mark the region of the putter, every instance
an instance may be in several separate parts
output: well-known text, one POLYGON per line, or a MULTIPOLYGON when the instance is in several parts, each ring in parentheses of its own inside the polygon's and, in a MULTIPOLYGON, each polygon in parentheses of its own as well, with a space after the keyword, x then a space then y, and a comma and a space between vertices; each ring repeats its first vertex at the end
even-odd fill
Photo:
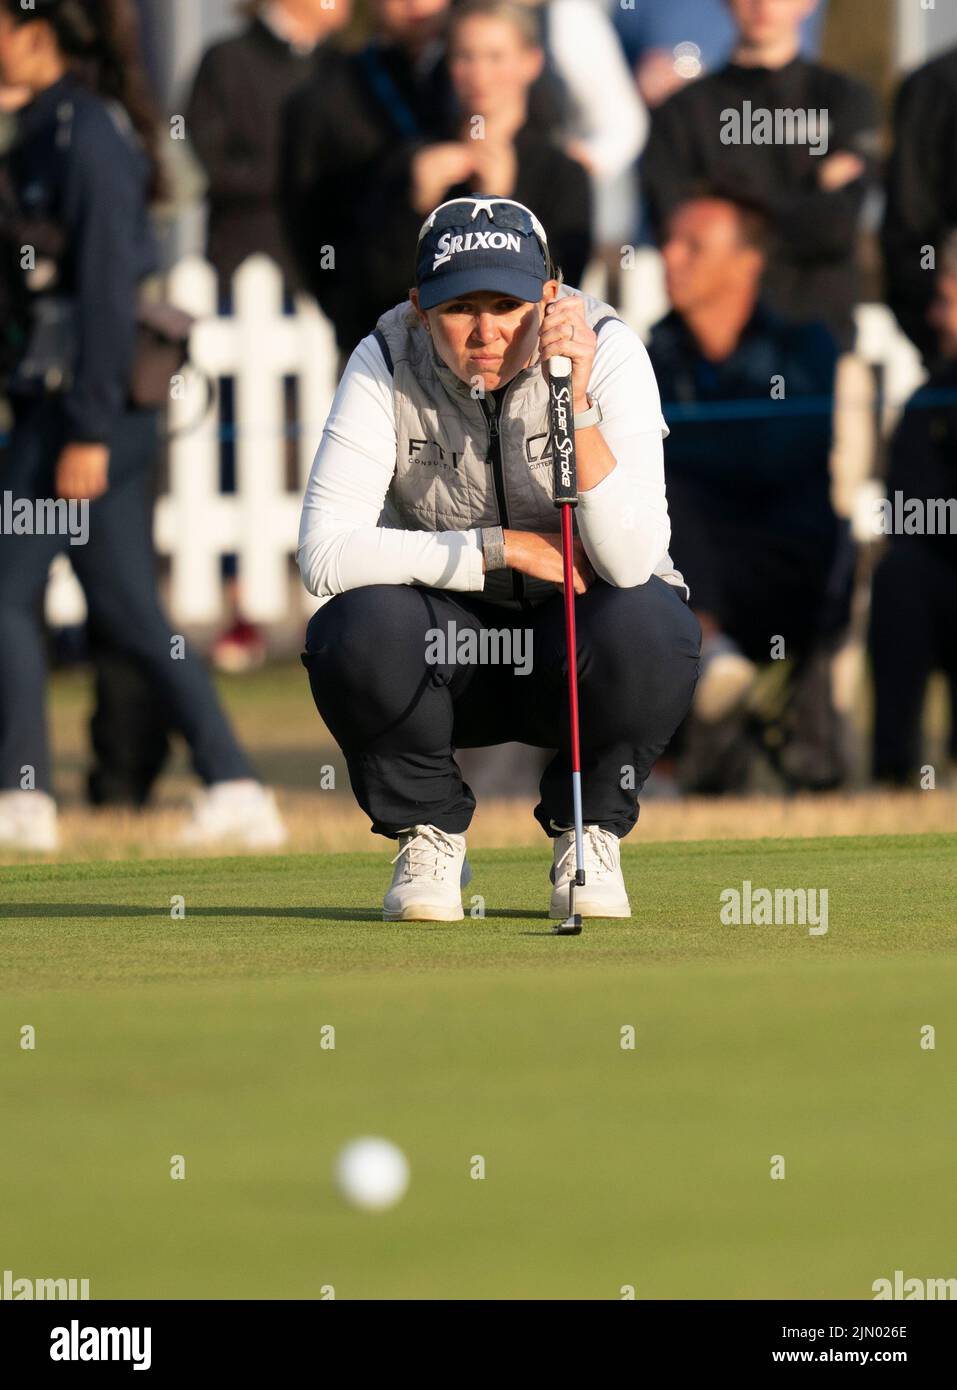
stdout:
POLYGON ((576 849, 576 872, 569 882, 568 918, 552 928, 555 935, 579 935, 582 930, 582 917, 575 910, 575 890, 585 884, 579 733, 579 719, 573 558, 572 510, 578 503, 571 360, 562 356, 549 358, 549 400, 553 454, 554 502, 561 512, 561 523, 570 726, 570 751, 576 849))

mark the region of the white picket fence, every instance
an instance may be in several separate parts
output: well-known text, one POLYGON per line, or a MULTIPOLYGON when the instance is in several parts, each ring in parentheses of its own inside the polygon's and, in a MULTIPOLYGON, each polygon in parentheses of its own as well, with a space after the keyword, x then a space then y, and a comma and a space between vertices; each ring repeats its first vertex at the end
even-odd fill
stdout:
MULTIPOLYGON (((157 501, 154 537, 159 553, 170 558, 169 610, 176 627, 216 623, 224 615, 220 557, 238 554, 244 611, 251 620, 268 625, 313 612, 315 600, 290 577, 290 558, 295 552, 302 494, 335 389, 338 359, 331 326, 308 295, 297 298, 295 314, 284 314, 281 278, 272 261, 256 256, 239 269, 233 284, 234 315, 218 316, 215 272, 200 258, 185 258, 169 275, 167 297, 197 317, 192 343, 192 360, 211 378, 235 378, 236 493, 223 495, 219 487, 221 422, 217 403, 198 428, 174 434, 199 416, 205 395, 201 379, 191 375, 170 405, 169 491, 157 501), (300 416, 295 444, 298 476, 295 490, 287 488, 287 432, 285 378, 297 380, 300 416)), ((923 376, 918 356, 884 306, 869 303, 858 308, 859 355, 882 372, 888 423, 923 376)), ((667 308, 660 258, 651 250, 637 253, 634 266, 623 274, 619 308, 624 318, 642 337, 667 308)), ((84 598, 65 557, 53 566, 47 597, 47 618, 56 627, 83 621, 84 598)), ((586 275, 582 288, 606 298, 604 271, 596 263, 586 275)))

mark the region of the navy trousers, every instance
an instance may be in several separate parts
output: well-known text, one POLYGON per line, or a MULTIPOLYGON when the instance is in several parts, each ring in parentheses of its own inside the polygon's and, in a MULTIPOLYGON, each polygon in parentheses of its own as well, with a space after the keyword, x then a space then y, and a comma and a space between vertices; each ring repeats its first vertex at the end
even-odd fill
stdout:
POLYGON ((874 775, 877 780, 903 786, 916 781, 924 759, 922 718, 928 682, 935 669, 944 672, 949 684, 950 712, 949 756, 957 757, 957 565, 944 545, 916 537, 894 537, 882 559, 874 577, 869 639, 875 690, 875 713, 873 735, 874 775))
MULTIPOLYGON (((23 786, 23 768, 32 768, 36 789, 50 792, 52 779, 44 707, 46 672, 41 616, 48 569, 55 555, 66 551, 84 590, 92 625, 118 652, 128 655, 145 672, 176 729, 187 739, 196 773, 207 783, 255 776, 220 707, 205 668, 187 648, 184 659, 174 659, 170 628, 159 604, 154 571, 150 485, 156 442, 156 420, 153 412, 130 411, 119 419, 112 444, 108 492, 89 506, 89 543, 75 546, 63 535, 0 535, 0 791, 23 786)), ((0 461, 0 488, 17 500, 53 498, 55 466, 64 441, 63 417, 55 401, 44 401, 19 408, 10 446, 0 461)))
MULTIPOLYGON (((344 753, 354 793, 377 833, 392 837, 413 823, 430 823, 450 833, 465 833, 476 802, 454 759, 455 749, 515 741, 556 751, 541 779, 536 818, 550 837, 572 822, 564 611, 561 592, 527 613, 485 603, 477 596, 415 586, 375 585, 333 597, 310 621, 303 658, 318 711, 344 753), (481 654, 483 629, 525 634, 511 650, 532 656, 511 664, 453 659, 467 652, 463 641, 448 638, 472 630, 477 654, 481 654), (522 663, 531 666, 528 675, 517 674, 522 663), (435 632, 446 634, 444 644, 435 642, 435 632)), ((624 838, 638 818, 637 795, 690 705, 697 677, 701 633, 697 620, 674 588, 654 576, 645 585, 623 590, 599 581, 576 600, 584 819, 624 838)), ((486 657, 504 649, 497 641, 485 646, 486 657)))

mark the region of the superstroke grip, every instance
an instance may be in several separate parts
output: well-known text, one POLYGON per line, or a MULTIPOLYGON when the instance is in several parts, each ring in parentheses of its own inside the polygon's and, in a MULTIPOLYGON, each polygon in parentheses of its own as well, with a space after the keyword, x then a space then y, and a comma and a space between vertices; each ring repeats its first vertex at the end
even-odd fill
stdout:
POLYGON ((548 358, 549 376, 549 400, 553 455, 553 498, 556 506, 573 505, 578 503, 571 360, 563 356, 548 358))

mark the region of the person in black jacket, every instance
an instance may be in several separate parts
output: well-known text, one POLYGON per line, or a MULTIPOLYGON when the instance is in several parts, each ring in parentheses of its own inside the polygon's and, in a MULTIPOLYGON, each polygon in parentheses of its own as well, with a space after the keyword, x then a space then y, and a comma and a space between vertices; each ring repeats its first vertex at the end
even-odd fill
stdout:
MULTIPOLYGON (((406 259, 383 244, 376 218, 383 181, 394 179, 396 153, 446 139, 457 115, 446 61, 445 32, 450 0, 372 0, 373 37, 361 51, 347 55, 325 52, 313 78, 287 102, 283 118, 281 193, 282 222, 302 281, 334 325, 342 363, 382 312, 393 303, 370 279, 371 259, 392 254, 393 266, 405 266, 406 259)), ((556 75, 546 68, 533 84, 529 96, 530 121, 539 128, 559 131, 568 109, 567 91, 556 75)))
POLYGON ((302 283, 313 294, 334 327, 342 361, 346 358, 381 311, 369 291, 367 255, 361 209, 383 161, 400 141, 432 139, 444 126, 451 99, 442 38, 449 0, 373 0, 374 38, 359 52, 343 57, 329 54, 312 80, 287 101, 282 120, 281 211, 283 225, 302 283))
POLYGON ((946 235, 957 226, 957 48, 953 48, 911 74, 902 85, 895 106, 895 145, 888 175, 887 204, 882 234, 888 302, 903 329, 929 362, 933 362, 939 342, 927 314, 934 296, 936 255, 941 252, 946 235))
POLYGON ((30 323, 29 293, 21 266, 24 245, 37 247, 37 254, 43 257, 59 252, 62 240, 55 230, 42 224, 29 224, 22 216, 5 158, 0 163, 0 384, 21 358, 28 340, 30 323))
POLYGON ((62 254, 27 285, 32 291, 32 336, 8 382, 16 423, 2 470, 3 499, 15 507, 21 522, 0 528, 0 844, 34 850, 53 849, 58 837, 44 709, 45 662, 38 616, 51 559, 66 552, 84 588, 92 628, 144 670, 190 746, 195 769, 207 787, 186 837, 194 845, 234 836, 263 845, 280 843, 284 835, 272 797, 261 787, 222 713, 203 668, 170 631, 156 594, 148 496, 156 441, 156 412, 130 405, 140 283, 157 265, 147 206, 158 183, 155 124, 148 105, 130 0, 36 0, 28 11, 15 0, 0 0, 0 84, 27 88, 30 99, 19 113, 16 139, 9 155, 10 175, 21 219, 53 225, 62 235, 62 254))
POLYGON ((853 309, 858 299, 856 240, 860 215, 877 154, 878 107, 869 89, 850 78, 801 57, 801 23, 815 8, 816 0, 728 0, 740 33, 731 63, 680 90, 653 113, 651 136, 642 161, 642 180, 654 224, 660 236, 673 209, 701 182, 717 185, 749 201, 761 201, 772 214, 776 245, 768 265, 765 292, 770 307, 795 322, 825 322, 844 349, 854 345, 853 309))
MULTIPOLYGON (((190 142, 208 178, 207 258, 217 271, 221 312, 232 312, 232 277, 245 260, 256 253, 269 257, 283 272, 287 301, 302 284, 283 230, 279 198, 282 111, 292 93, 338 61, 324 41, 348 22, 352 0, 339 0, 332 6, 322 0, 252 0, 242 7, 250 21, 239 35, 214 44, 203 54, 185 113, 190 142)), ((261 632, 242 615, 242 591, 237 556, 225 555, 221 562, 232 619, 212 647, 212 660, 225 669, 246 669, 264 661, 266 643, 261 632)), ((220 380, 221 486, 226 493, 236 491, 235 432, 236 411, 234 379, 227 376, 220 380)))
MULTIPOLYGON (((805 681, 827 676, 810 664, 818 649, 847 625, 851 570, 848 536, 831 505, 829 467, 836 346, 825 326, 793 324, 771 311, 759 296, 769 235, 762 211, 704 193, 679 206, 670 218, 663 252, 672 311, 653 328, 649 350, 670 432, 665 449, 665 469, 672 525, 671 554, 689 585, 703 634, 701 669, 694 710, 702 724, 716 725, 740 709, 760 666, 784 657, 805 681)), ((820 771, 831 755, 812 757, 806 739, 794 739, 780 761, 793 783, 811 786, 834 779, 820 771)), ((814 698, 827 705, 827 684, 814 698)))
POLYGON ((323 40, 347 23, 352 0, 338 0, 333 8, 319 0, 258 0, 246 8, 251 20, 242 33, 211 46, 202 57, 185 113, 190 140, 207 176, 209 211, 206 257, 218 272, 222 291, 228 292, 232 276, 245 259, 257 252, 268 256, 281 266, 288 284, 296 283, 295 264, 284 237, 278 205, 281 113, 290 95, 315 75, 324 55, 323 40))
POLYGON ((949 757, 957 762, 957 232, 940 248, 940 269, 928 327, 938 342, 933 355, 939 366, 909 401, 893 439, 885 491, 888 499, 877 530, 891 537, 874 576, 869 640, 875 691, 873 773, 876 781, 893 785, 915 784, 923 763, 922 718, 929 676, 939 669, 948 679, 950 703, 949 757))
POLYGON ((529 94, 545 67, 536 14, 510 0, 465 0, 454 8, 448 29, 448 64, 456 107, 443 139, 433 143, 407 142, 384 164, 366 205, 369 285, 383 313, 408 293, 404 268, 411 263, 423 218, 440 202, 473 194, 510 198, 537 209, 549 229, 551 254, 568 283, 579 284, 591 254, 591 184, 585 168, 563 151, 554 135, 529 116, 529 94))

